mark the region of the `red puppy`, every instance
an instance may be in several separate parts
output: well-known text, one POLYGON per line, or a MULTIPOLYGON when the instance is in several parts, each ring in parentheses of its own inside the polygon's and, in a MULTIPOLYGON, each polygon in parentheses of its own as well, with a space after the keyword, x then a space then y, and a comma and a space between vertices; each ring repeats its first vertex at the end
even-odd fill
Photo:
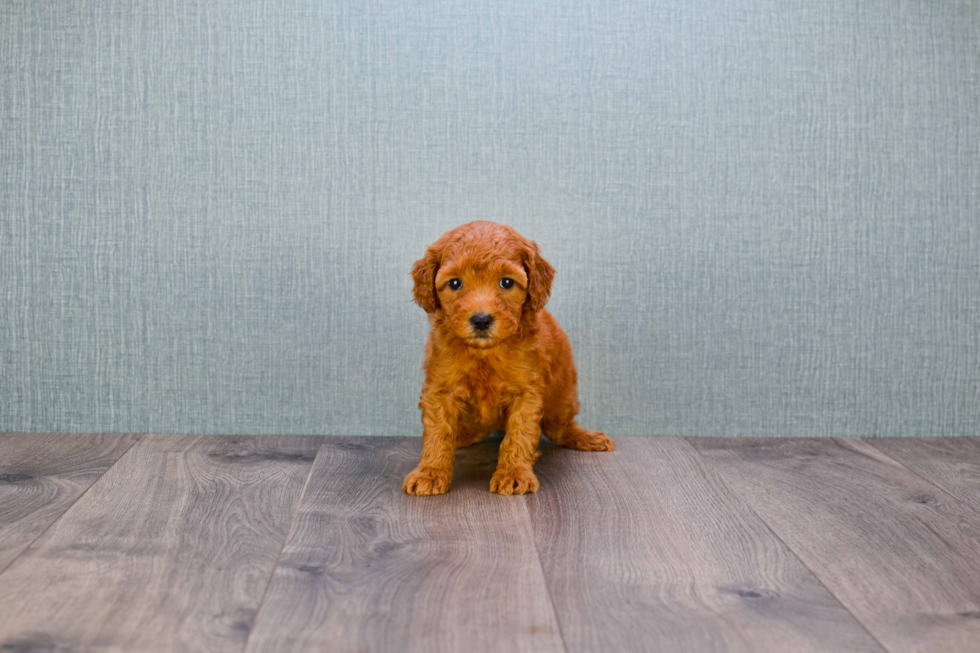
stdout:
POLYGON ((615 445, 604 433, 586 430, 573 421, 579 407, 572 350, 565 333, 545 308, 555 270, 539 253, 539 247, 508 226, 478 220, 445 233, 412 268, 415 301, 428 313, 431 329, 425 351, 426 377, 420 402, 424 429, 421 462, 404 480, 403 491, 415 495, 436 495, 449 491, 455 459, 454 449, 482 440, 493 430, 504 429, 506 434, 500 446, 498 463, 489 491, 505 495, 535 492, 540 485, 532 470, 541 431, 555 444, 583 451, 612 451, 615 445))

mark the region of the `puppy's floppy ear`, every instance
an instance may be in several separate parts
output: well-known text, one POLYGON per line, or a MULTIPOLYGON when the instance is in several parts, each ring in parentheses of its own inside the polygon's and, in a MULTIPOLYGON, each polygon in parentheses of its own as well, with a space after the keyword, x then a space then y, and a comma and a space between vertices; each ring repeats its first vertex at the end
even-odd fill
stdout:
POLYGON ((550 295, 552 283, 555 274, 555 270, 551 264, 541 256, 539 247, 534 241, 525 241, 525 246, 522 257, 528 278, 528 285, 526 305, 533 311, 538 311, 544 307, 550 295))
POLYGON ((411 273, 414 281, 414 301, 428 313, 432 313, 439 309, 440 305, 435 288, 435 278, 441 259, 441 249, 433 245, 428 248, 424 257, 415 262, 411 273))

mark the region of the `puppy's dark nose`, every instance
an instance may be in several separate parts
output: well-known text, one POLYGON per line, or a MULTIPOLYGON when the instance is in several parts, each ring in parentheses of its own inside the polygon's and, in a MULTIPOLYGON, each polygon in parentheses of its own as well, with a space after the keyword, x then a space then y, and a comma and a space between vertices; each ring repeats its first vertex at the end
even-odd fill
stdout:
POLYGON ((474 328, 478 331, 486 331, 491 325, 493 321, 493 316, 483 313, 478 313, 471 316, 470 321, 474 328))

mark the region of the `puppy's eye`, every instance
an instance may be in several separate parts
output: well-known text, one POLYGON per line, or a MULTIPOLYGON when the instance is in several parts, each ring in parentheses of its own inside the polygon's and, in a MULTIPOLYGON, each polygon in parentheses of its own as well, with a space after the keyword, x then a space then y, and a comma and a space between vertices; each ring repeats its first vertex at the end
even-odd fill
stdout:
POLYGON ((503 277, 499 283, 500 287, 506 290, 511 289, 514 285, 514 280, 509 278, 503 277))
POLYGON ((462 282, 459 278, 454 278, 449 281, 448 285, 451 290, 457 290, 462 287, 462 282))

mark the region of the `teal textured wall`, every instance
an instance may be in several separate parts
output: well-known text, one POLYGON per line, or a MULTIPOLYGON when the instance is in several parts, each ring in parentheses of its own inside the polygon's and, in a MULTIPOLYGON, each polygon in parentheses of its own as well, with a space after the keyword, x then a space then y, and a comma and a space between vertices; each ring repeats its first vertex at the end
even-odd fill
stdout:
POLYGON ((551 307, 577 349, 584 423, 616 435, 979 435, 980 425, 980 4, 954 1, 664 0, 641 2, 477 0, 465 3, 277 1, 12 0, 0 6, 0 430, 245 433, 420 434, 417 405, 426 319, 411 301, 410 265, 442 231, 481 218, 509 223, 539 243, 558 271, 551 307))

